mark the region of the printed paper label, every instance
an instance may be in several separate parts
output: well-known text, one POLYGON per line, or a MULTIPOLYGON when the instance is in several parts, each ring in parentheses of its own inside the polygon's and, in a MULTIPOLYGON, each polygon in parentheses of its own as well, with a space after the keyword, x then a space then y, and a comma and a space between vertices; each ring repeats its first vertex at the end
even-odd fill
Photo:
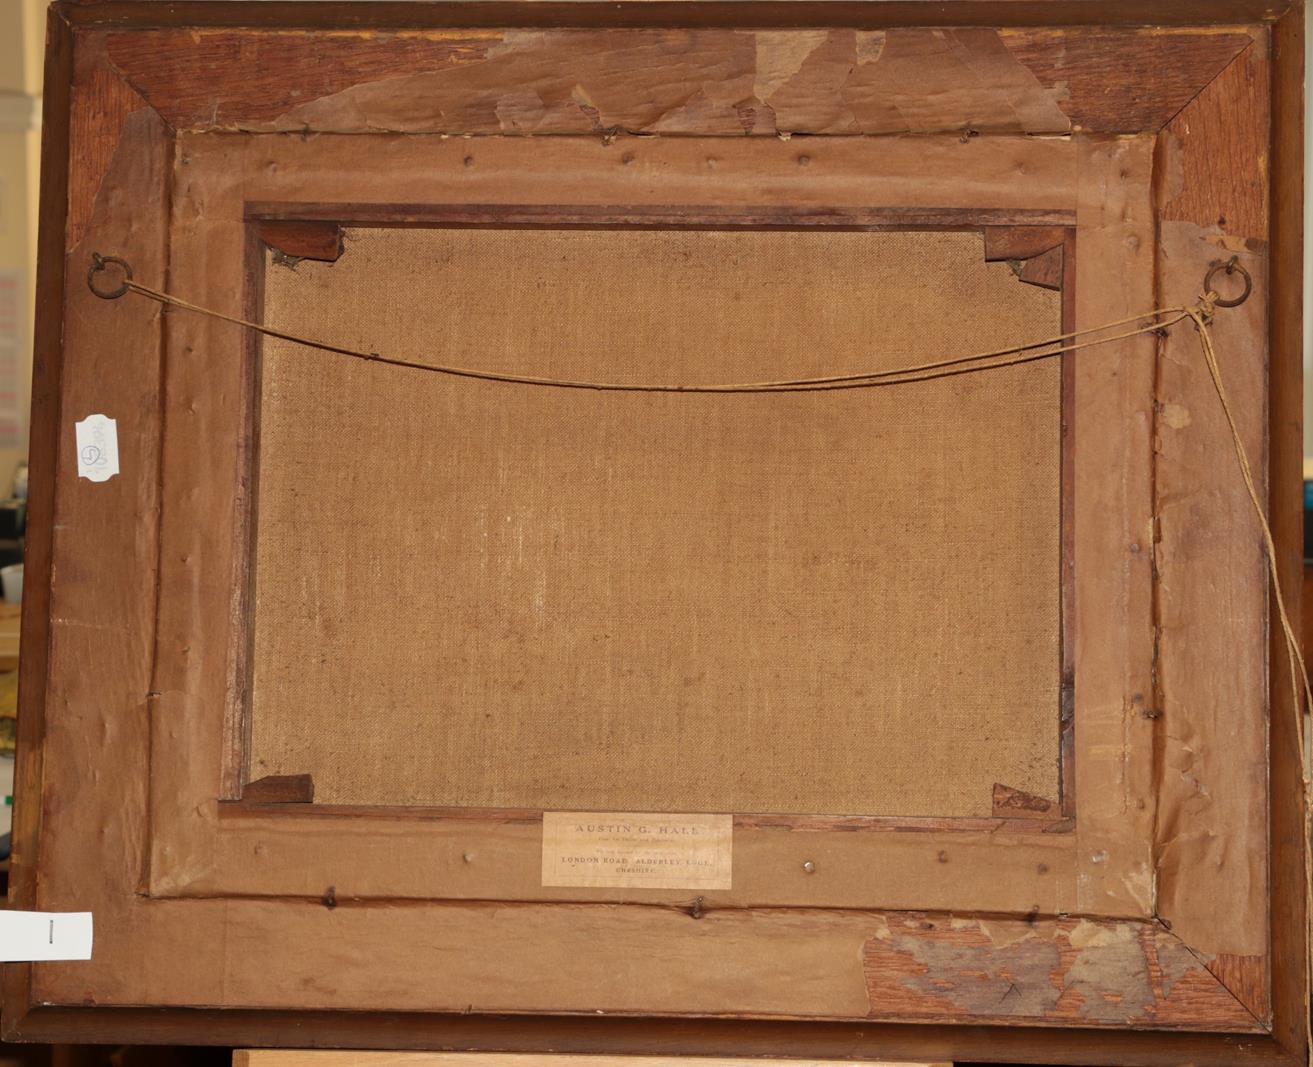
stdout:
POLYGON ((94 482, 103 482, 119 473, 119 463, 116 421, 101 414, 94 414, 75 424, 78 474, 94 482))
POLYGON ((91 913, 27 912, 0 910, 0 962, 56 961, 61 960, 87 960, 91 958, 93 934, 91 913))
POLYGON ((543 818, 542 885, 552 887, 638 887, 659 889, 728 890, 732 882, 732 815, 713 815, 545 812, 543 818))

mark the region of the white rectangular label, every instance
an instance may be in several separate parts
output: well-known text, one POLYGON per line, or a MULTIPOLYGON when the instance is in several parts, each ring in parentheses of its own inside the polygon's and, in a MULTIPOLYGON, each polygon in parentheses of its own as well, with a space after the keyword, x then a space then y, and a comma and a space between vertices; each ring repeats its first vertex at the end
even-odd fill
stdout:
POLYGON ((75 424, 78 474, 94 482, 103 482, 119 473, 119 460, 116 421, 101 414, 93 414, 75 424))
POLYGON ((61 960, 90 960, 92 952, 92 914, 88 912, 78 913, 31 912, 0 910, 0 962, 56 961, 61 960))
POLYGON ((732 883, 732 815, 714 815, 545 812, 543 818, 542 885, 553 887, 632 887, 636 888, 728 890, 732 883))

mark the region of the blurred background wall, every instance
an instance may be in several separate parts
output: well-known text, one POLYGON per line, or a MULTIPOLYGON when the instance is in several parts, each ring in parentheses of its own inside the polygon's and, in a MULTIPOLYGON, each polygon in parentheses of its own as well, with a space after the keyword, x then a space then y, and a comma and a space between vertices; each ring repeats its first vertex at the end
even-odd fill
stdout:
POLYGON ((33 305, 33 271, 35 259, 43 53, 46 0, 0 0, 0 496, 5 496, 18 460, 26 457, 28 400, 30 391, 33 305))

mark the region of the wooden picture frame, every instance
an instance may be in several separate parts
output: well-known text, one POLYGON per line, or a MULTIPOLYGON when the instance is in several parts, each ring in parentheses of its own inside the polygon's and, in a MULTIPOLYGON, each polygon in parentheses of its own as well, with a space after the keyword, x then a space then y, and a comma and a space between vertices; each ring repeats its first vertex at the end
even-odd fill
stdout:
POLYGON ((101 300, 85 284, 92 251, 125 257, 139 280, 232 315, 258 319, 265 248, 296 256, 349 224, 975 228, 1026 276, 1025 235, 1058 230, 1066 329, 1197 301, 1206 272, 1232 254, 1252 273, 1259 298, 1216 316, 1215 331, 1248 450, 1260 458, 1286 590, 1299 574, 1302 7, 1231 0, 1159 7, 1149 28, 1137 4, 1045 2, 715 4, 169 3, 87 0, 53 5, 50 25, 13 904, 28 909, 95 912, 94 960, 8 966, 3 1005, 6 1039, 728 1055, 977 1058, 1043 1063, 1304 1063, 1308 999, 1300 763, 1281 636, 1270 620, 1264 556, 1214 393, 1188 327, 1119 341, 1117 359, 1064 360, 1063 671, 1061 796, 1035 819, 1030 798, 1001 793, 988 820, 734 814, 735 882, 728 891, 552 888, 540 883, 540 810, 363 809, 311 803, 297 782, 253 782, 243 759, 257 342, 248 330, 139 299, 101 300), (71 424, 93 411, 118 417, 123 474, 99 485, 78 479, 71 424))

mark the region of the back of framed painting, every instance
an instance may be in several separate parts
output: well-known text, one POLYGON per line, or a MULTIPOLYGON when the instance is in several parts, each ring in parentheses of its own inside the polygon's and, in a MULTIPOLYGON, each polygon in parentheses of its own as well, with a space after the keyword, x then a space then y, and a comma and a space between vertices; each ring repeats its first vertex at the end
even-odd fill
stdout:
POLYGON ((1305 992, 1298 702, 1267 566, 1292 591, 1299 549, 1298 147, 1284 131, 1302 103, 1302 13, 1231 0, 1146 16, 1119 3, 716 5, 86 3, 52 8, 14 901, 27 911, 93 913, 92 957, 12 966, 3 999, 7 1037, 280 1044, 328 1045, 743 1055, 994 1058, 1039 1063, 1301 1063, 1305 992))

